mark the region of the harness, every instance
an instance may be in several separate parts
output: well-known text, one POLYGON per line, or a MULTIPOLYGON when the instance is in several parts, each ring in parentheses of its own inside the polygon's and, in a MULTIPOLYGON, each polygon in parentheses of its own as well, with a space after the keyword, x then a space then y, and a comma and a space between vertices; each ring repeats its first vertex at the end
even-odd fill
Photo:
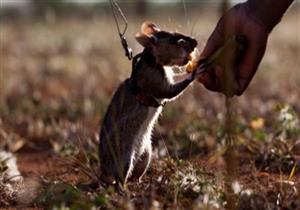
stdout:
POLYGON ((126 79, 125 84, 125 85, 128 89, 135 97, 138 102, 143 105, 149 107, 156 107, 165 106, 166 102, 161 103, 158 99, 153 96, 147 95, 143 93, 136 80, 136 75, 139 68, 138 67, 140 62, 139 62, 141 58, 145 59, 145 61, 149 64, 154 65, 153 68, 157 65, 155 61, 155 57, 154 57, 149 53, 147 49, 146 49, 141 53, 140 53, 133 57, 132 66, 132 72, 130 78, 126 79))

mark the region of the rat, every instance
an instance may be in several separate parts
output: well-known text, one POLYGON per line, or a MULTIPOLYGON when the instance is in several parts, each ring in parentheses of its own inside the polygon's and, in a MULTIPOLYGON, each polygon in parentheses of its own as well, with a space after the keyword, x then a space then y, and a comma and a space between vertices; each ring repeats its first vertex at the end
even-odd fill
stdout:
POLYGON ((180 73, 176 74, 168 67, 181 66, 185 66, 191 59, 191 54, 196 48, 197 42, 194 38, 175 32, 174 33, 162 30, 158 26, 152 22, 144 22, 141 27, 141 31, 136 34, 135 38, 144 48, 142 52, 134 57, 132 64, 132 72, 130 77, 120 84, 115 93, 112 99, 104 117, 100 134, 99 154, 101 166, 101 179, 107 183, 117 183, 123 185, 129 180, 140 180, 147 170, 151 161, 152 152, 151 137, 155 124, 162 110, 165 103, 175 98, 186 89, 194 79, 197 74, 197 70, 190 73, 180 73))

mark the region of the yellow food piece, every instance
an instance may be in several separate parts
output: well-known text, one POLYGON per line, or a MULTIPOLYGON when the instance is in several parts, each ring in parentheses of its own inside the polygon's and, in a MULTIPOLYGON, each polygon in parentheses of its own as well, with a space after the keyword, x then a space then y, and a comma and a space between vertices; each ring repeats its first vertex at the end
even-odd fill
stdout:
POLYGON ((186 71, 189 73, 190 73, 195 70, 195 69, 197 65, 197 61, 195 59, 190 61, 189 61, 186 67, 186 71))
POLYGON ((189 56, 190 60, 186 66, 186 70, 189 74, 190 73, 196 69, 199 58, 199 52, 197 48, 195 48, 195 49, 189 56))

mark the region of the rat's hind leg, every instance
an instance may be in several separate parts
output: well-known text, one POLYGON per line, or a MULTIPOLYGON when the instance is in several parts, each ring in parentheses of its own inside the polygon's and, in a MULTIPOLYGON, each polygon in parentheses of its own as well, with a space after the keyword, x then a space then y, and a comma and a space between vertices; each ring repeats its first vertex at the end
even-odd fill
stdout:
POLYGON ((132 172, 131 177, 130 175, 130 180, 137 180, 141 181, 141 179, 146 172, 148 168, 151 161, 152 152, 152 148, 151 145, 147 147, 146 146, 144 153, 135 161, 137 161, 132 172))
POLYGON ((101 180, 103 181, 104 186, 113 185, 118 193, 123 196, 125 192, 125 185, 131 173, 133 168, 134 156, 134 152, 127 151, 125 154, 121 152, 121 155, 119 152, 118 154, 114 153, 114 155, 111 155, 105 159, 107 161, 102 161, 101 164, 102 172, 101 176, 101 180))
POLYGON ((114 176, 116 181, 120 183, 122 185, 126 184, 127 181, 131 174, 133 169, 133 165, 135 153, 131 151, 132 152, 127 151, 124 155, 121 155, 122 159, 118 159, 120 160, 118 162, 113 165, 115 165, 115 169, 113 172, 113 176, 114 176))

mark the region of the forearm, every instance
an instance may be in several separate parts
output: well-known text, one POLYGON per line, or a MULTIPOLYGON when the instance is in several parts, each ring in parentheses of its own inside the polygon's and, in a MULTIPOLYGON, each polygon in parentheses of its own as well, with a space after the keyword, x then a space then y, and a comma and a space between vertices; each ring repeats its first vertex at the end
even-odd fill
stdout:
POLYGON ((265 26, 269 32, 278 24, 286 11, 291 4, 292 4, 293 0, 248 0, 247 4, 248 8, 248 11, 249 15, 265 26))
POLYGON ((161 87, 154 96, 157 98, 165 98, 170 99, 177 96, 179 94, 193 81, 190 79, 186 79, 182 81, 174 84, 163 84, 159 87, 161 87))

